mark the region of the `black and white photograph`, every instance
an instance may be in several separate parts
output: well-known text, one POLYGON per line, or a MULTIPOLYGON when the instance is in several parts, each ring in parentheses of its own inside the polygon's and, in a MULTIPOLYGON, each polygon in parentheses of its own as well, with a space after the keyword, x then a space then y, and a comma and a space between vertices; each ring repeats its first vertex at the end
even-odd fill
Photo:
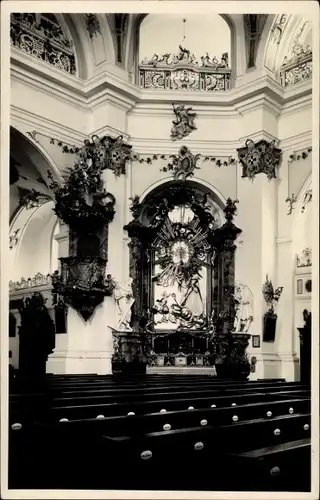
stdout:
POLYGON ((96 2, 5 1, 1 7, 2 81, 1 170, 1 498, 78 498, 108 498, 172 498, 210 498, 257 498, 265 492, 268 498, 319 498, 319 319, 318 315, 319 255, 318 251, 319 125, 319 8, 317 2, 262 2, 168 1, 96 2))

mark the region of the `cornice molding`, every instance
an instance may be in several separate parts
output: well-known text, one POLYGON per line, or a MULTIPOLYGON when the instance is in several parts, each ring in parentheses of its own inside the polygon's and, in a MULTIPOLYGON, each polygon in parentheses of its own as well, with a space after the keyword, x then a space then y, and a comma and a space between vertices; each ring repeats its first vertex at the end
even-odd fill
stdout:
POLYGON ((250 139, 255 143, 260 142, 258 141, 264 140, 268 142, 273 142, 271 141, 275 140, 278 148, 278 142, 279 142, 277 137, 264 130, 259 130, 254 133, 241 137, 239 140, 240 147, 243 147, 246 142, 246 140, 250 139))
POLYGON ((295 151, 302 149, 313 146, 312 145, 312 130, 308 130, 303 133, 280 140, 280 144, 279 146, 282 150, 284 152, 288 151, 288 152, 292 153, 293 149, 295 151))
POLYGON ((13 105, 11 105, 10 111, 12 126, 15 123, 20 123, 30 127, 30 131, 35 130, 42 132, 62 141, 68 141, 73 140, 75 144, 82 144, 87 137, 87 135, 74 129, 67 127, 61 123, 58 123, 49 119, 13 105))
POLYGON ((312 105, 312 81, 307 81, 296 86, 285 89, 266 72, 255 79, 246 82, 226 92, 207 93, 185 92, 169 92, 141 89, 120 76, 106 70, 86 81, 75 76, 64 73, 26 54, 21 54, 19 50, 13 48, 11 55, 11 79, 21 82, 50 96, 90 113, 98 107, 109 104, 136 115, 150 115, 154 117, 169 117, 172 113, 172 103, 191 105, 200 117, 207 118, 233 118, 258 109, 264 108, 277 117, 292 113, 312 105))
POLYGON ((292 244, 292 238, 282 237, 280 237, 276 239, 276 242, 277 246, 283 246, 287 245, 288 246, 292 244))
MULTIPOLYGON (((193 154, 200 154, 204 156, 209 155, 213 155, 218 158, 221 157, 236 156, 236 149, 243 145, 238 141, 218 141, 210 140, 206 141, 202 140, 198 140, 192 141, 190 138, 187 142, 189 148, 193 154)), ((133 150, 141 155, 166 154, 176 154, 179 147, 176 143, 172 143, 172 141, 165 139, 143 139, 135 138, 131 136, 129 142, 133 150)))

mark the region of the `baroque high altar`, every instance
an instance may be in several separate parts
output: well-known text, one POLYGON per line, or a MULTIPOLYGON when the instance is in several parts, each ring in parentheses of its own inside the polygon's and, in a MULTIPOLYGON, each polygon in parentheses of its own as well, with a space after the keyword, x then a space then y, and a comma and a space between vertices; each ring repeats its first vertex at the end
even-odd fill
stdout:
MULTIPOLYGON (((301 266, 312 247, 308 232, 312 200, 311 93, 312 60, 311 21, 296 15, 224 15, 230 28, 230 46, 216 55, 195 56, 185 37, 174 53, 139 52, 144 15, 118 14, 79 14, 79 18, 44 13, 11 14, 12 120, 10 135, 10 252, 12 275, 9 287, 11 330, 22 314, 31 322, 21 328, 25 340, 32 331, 37 312, 55 319, 56 335, 41 351, 48 356, 46 370, 53 373, 104 373, 147 370, 152 373, 176 371, 215 373, 219 376, 296 379, 301 321, 304 309, 310 310, 311 279, 310 258, 301 266), (296 262, 294 274, 288 263, 296 262), (73 40, 74 30, 82 31, 73 40)), ((10 350, 25 344, 12 334, 10 350)))
MULTIPOLYGON (((65 184, 61 186, 49 175, 55 198, 55 212, 61 221, 69 226, 69 256, 61 259, 61 270, 52 275, 52 291, 55 303, 63 303, 79 313, 85 322, 92 319, 98 306, 106 300, 114 302, 116 322, 112 325, 111 316, 108 325, 113 335, 113 349, 112 364, 114 372, 145 372, 147 364, 151 370, 201 367, 205 370, 215 369, 216 374, 226 377, 247 378, 251 367, 246 352, 250 336, 248 332, 253 318, 252 293, 248 287, 235 283, 235 241, 242 231, 233 223, 238 201, 228 198, 224 207, 219 206, 212 191, 192 182, 201 154, 194 155, 187 146, 180 147, 177 155, 170 155, 167 165, 161 169, 171 172, 171 180, 153 190, 141 201, 139 196, 132 197, 130 211, 133 218, 124 228, 129 238, 129 282, 123 284, 118 278, 106 273, 108 251, 109 227, 115 216, 116 197, 105 189, 103 173, 109 169, 117 177, 126 174, 126 161, 136 157, 122 139, 95 136, 77 151, 77 160, 65 178, 65 184)), ((246 176, 254 158, 256 163, 250 177, 262 172, 273 178, 280 158, 280 151, 275 147, 273 157, 267 156, 268 148, 250 146, 239 150, 239 157, 244 166, 246 176)))

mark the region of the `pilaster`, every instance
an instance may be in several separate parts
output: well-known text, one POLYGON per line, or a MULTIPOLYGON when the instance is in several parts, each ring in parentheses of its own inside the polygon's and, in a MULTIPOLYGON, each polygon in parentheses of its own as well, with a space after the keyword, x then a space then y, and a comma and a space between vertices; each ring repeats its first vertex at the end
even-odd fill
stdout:
POLYGON ((267 309, 262 292, 262 288, 267 275, 274 285, 278 286, 277 279, 277 251, 276 242, 277 230, 278 180, 279 150, 273 150, 270 143, 262 139, 258 144, 251 141, 246 148, 238 150, 243 179, 238 179, 238 187, 239 209, 238 221, 243 230, 242 238, 244 243, 238 247, 236 254, 235 280, 246 285, 253 292, 254 302, 253 320, 250 330, 251 335, 260 335, 260 347, 248 346, 248 355, 256 357, 257 361, 255 371, 250 375, 250 379, 279 377, 281 370, 281 360, 277 355, 274 342, 263 342, 263 319, 267 309), (264 161, 266 152, 272 157, 272 161, 264 161), (256 169, 249 170, 254 164, 256 169), (255 162, 250 163, 253 157, 255 162), (245 153, 245 158, 241 155, 245 153))

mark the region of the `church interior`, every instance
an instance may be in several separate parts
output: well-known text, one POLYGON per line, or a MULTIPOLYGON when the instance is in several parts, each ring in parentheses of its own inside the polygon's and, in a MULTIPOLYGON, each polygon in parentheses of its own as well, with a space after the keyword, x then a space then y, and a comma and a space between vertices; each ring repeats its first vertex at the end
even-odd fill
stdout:
POLYGON ((8 489, 48 489, 255 491, 311 491, 311 452, 312 250, 314 246, 312 188, 312 17, 295 14, 240 14, 40 13, 10 14, 10 213, 8 267, 10 274, 8 324, 9 350, 8 489), (183 475, 176 468, 177 460, 182 464, 183 475))

